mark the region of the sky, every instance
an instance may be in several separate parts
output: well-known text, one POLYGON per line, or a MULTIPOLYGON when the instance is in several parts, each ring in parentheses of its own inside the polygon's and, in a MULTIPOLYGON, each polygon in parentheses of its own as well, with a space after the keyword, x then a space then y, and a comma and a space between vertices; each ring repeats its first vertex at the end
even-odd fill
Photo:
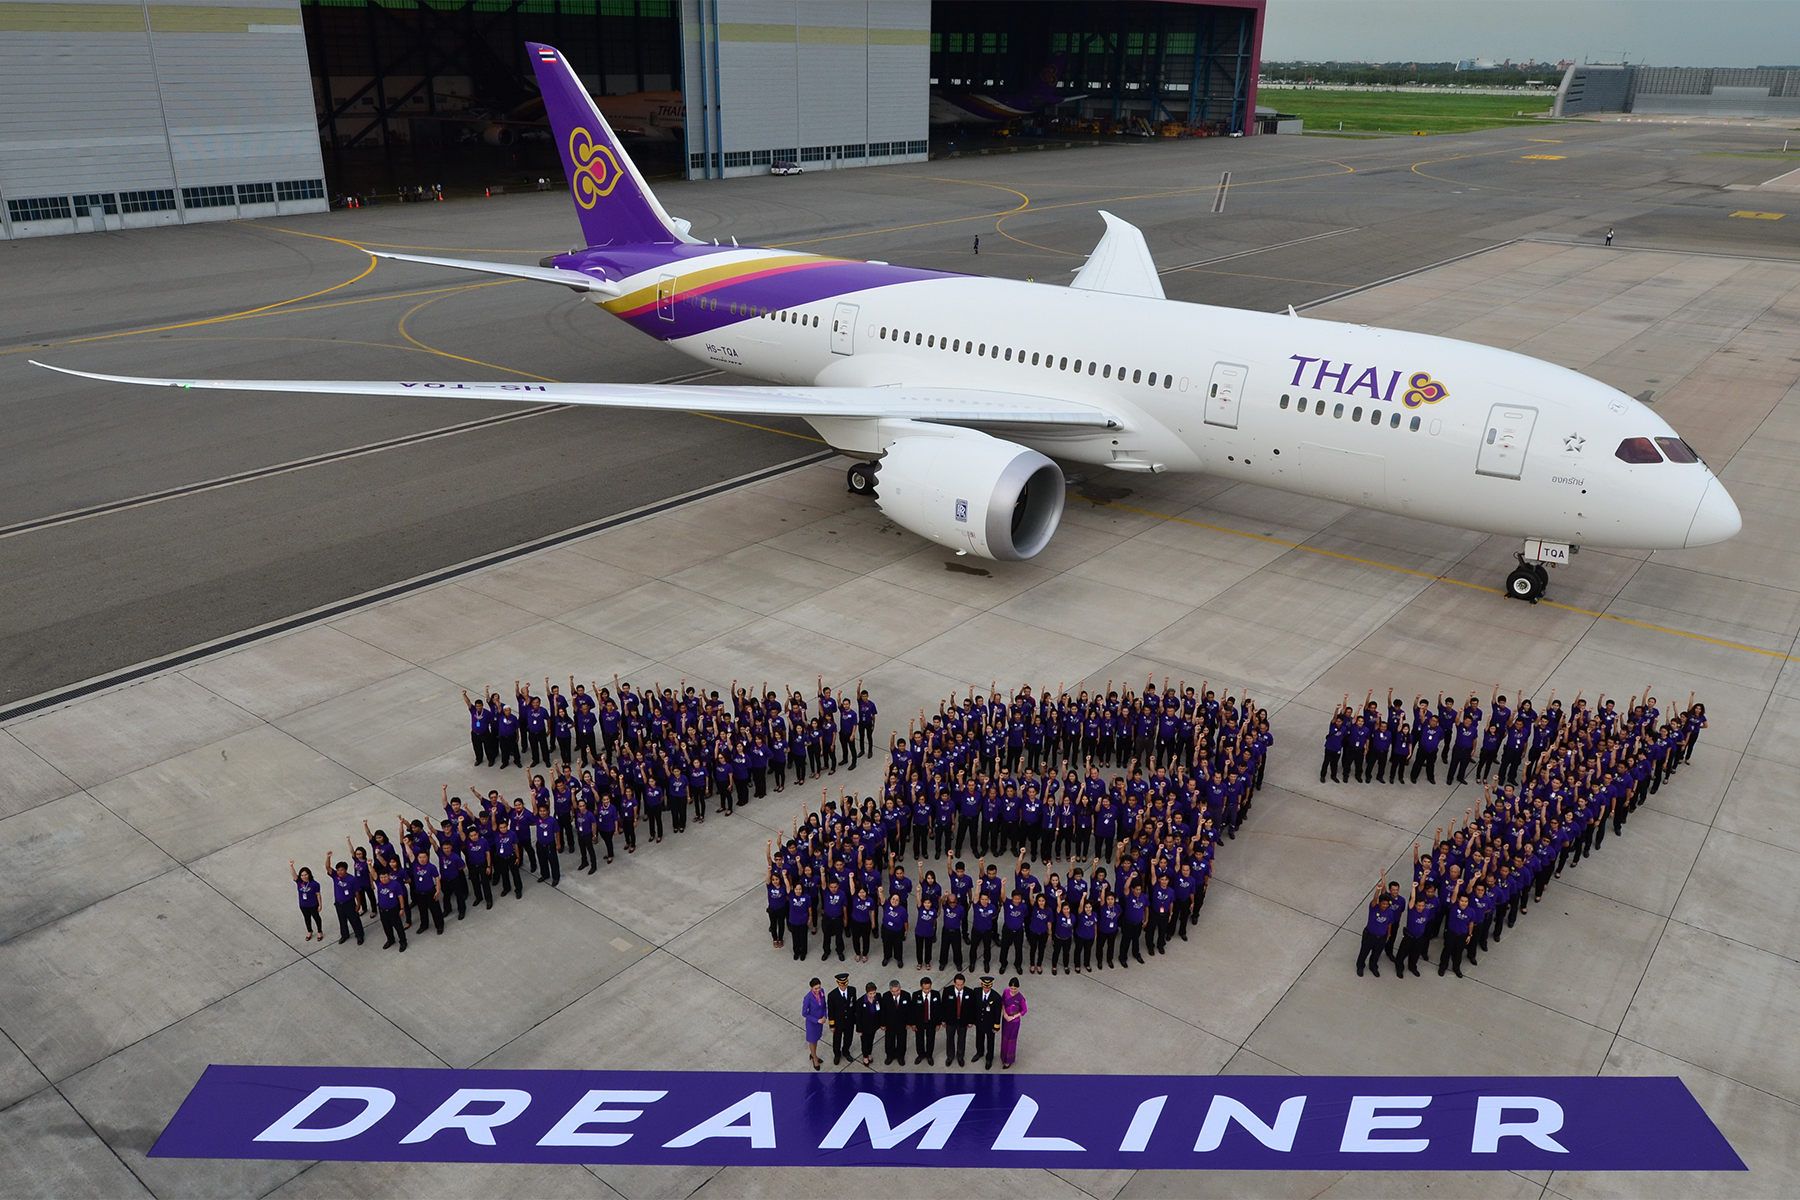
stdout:
POLYGON ((1619 62, 1622 51, 1630 62, 1664 66, 1746 67, 1800 63, 1800 0, 1268 0, 1263 56, 1266 61, 1451 61, 1465 59, 1619 62))

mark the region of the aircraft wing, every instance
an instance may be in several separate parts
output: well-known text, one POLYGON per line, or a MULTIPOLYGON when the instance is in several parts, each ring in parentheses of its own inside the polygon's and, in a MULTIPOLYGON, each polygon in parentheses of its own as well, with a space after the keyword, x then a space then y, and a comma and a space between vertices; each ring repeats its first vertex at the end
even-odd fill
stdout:
POLYGON ((740 415, 858 418, 898 418, 987 425, 1044 425, 1103 428, 1119 428, 1122 419, 1094 405, 1048 397, 982 390, 926 386, 862 387, 738 387, 587 383, 267 380, 209 380, 121 376, 61 368, 33 360, 32 364, 65 374, 104 382, 197 389, 382 396, 454 395, 469 398, 740 415))
POLYGON ((579 292, 591 291, 610 296, 617 296, 623 293, 619 284, 576 271, 553 267, 533 266, 399 254, 364 250, 374 257, 466 270, 508 277, 559 284, 579 292))

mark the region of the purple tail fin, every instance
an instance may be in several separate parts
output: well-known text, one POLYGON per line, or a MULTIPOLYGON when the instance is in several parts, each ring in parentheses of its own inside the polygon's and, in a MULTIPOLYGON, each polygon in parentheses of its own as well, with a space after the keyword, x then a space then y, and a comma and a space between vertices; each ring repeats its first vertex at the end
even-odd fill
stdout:
POLYGON ((566 171, 582 231, 589 246, 686 242, 695 241, 662 208, 560 51, 548 45, 527 43, 548 117, 566 171))
POLYGON ((1009 96, 998 98, 1000 103, 1027 112, 1033 112, 1066 98, 1058 92, 1057 84, 1066 68, 1068 57, 1067 52, 1056 52, 1040 71, 1036 79, 1030 87, 1009 96))

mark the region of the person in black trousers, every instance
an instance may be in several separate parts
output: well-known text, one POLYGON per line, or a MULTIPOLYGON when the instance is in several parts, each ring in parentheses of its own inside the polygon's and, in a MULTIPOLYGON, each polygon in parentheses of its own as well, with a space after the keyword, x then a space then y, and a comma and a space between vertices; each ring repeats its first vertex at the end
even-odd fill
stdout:
POLYGON ((906 1040, 910 1014, 910 1001, 897 978, 890 981, 890 991, 880 996, 880 1011, 882 1026, 885 1032, 885 1054, 884 1065, 905 1065, 906 1040))
POLYGON ((376 904, 387 939, 382 948, 392 948, 398 940, 399 952, 404 953, 407 948, 407 929, 409 918, 406 907, 405 888, 390 875, 384 863, 377 866, 376 904))
POLYGON ((938 1026, 943 1023, 941 993, 933 989, 930 977, 922 977, 919 989, 913 992, 910 998, 910 1016, 915 1035, 915 1066, 925 1062, 935 1066, 935 1046, 938 1026))
POLYGON ((836 987, 826 995, 827 1016, 832 1035, 833 1065, 853 1057, 853 1042, 856 1029, 856 1011, 858 1000, 849 986, 849 973, 838 973, 835 977, 836 987))
POLYGON ((875 983, 871 981, 866 984, 864 997, 858 1002, 856 1013, 856 1027, 861 1036, 861 1059, 865 1066, 871 1065, 875 1038, 877 1033, 882 1027, 882 1000, 875 983))
POLYGON ((977 1014, 977 993, 968 987, 964 975, 959 971, 954 977, 950 988, 945 989, 941 996, 946 1048, 946 1067, 953 1062, 959 1066, 965 1065, 967 1033, 977 1014))
POLYGON ((1003 1014, 1001 994, 993 989, 994 976, 984 974, 981 978, 981 990, 974 999, 976 1038, 975 1052, 978 1059, 984 1059, 984 1069, 991 1069, 998 1044, 1003 1014))
POLYGON ((364 930, 356 908, 357 898, 360 890, 356 878, 349 873, 348 864, 339 861, 334 868, 329 850, 326 855, 326 870, 332 881, 335 908, 340 926, 339 945, 349 940, 353 932, 358 945, 364 943, 364 930))

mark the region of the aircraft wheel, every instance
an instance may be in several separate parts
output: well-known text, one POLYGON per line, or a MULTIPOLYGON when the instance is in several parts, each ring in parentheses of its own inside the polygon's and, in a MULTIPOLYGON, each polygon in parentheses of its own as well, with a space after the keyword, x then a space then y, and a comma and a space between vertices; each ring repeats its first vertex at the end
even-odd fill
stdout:
POLYGON ((865 462, 852 465, 847 472, 847 484, 850 491, 856 495, 871 496, 875 495, 876 469, 874 464, 865 462))
POLYGON ((1540 578, 1539 573, 1543 568, 1522 565, 1509 575, 1507 581, 1507 592, 1511 597, 1535 603, 1542 594, 1547 581, 1540 578))
POLYGON ((1531 565, 1538 579, 1538 593, 1541 597, 1547 589, 1549 575, 1547 567, 1541 563, 1531 565))

